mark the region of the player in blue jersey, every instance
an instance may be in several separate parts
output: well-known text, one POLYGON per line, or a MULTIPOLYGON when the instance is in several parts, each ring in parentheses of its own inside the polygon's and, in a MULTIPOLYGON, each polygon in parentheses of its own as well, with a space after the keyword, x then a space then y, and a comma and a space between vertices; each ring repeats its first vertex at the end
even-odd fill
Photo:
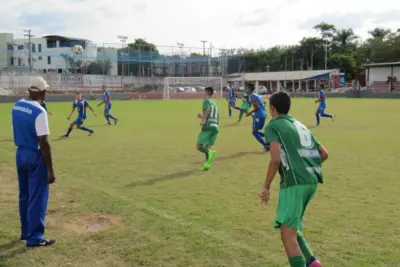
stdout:
POLYGON ((110 111, 112 107, 111 96, 105 85, 102 86, 103 90, 103 101, 97 106, 101 106, 103 104, 105 105, 104 110, 104 116, 106 119, 108 123, 108 125, 111 125, 110 119, 113 119, 115 126, 118 122, 118 119, 114 117, 110 114, 110 111))
POLYGON ((246 114, 247 117, 253 115, 253 130, 252 134, 256 139, 263 147, 265 151, 269 151, 269 145, 265 142, 264 137, 265 139, 265 135, 262 130, 263 130, 267 116, 266 107, 265 108, 265 103, 261 96, 255 93, 254 92, 255 88, 254 84, 249 84, 246 90, 249 97, 251 104, 255 108, 246 114))
POLYGON ((327 106, 325 93, 323 89, 321 89, 318 94, 318 98, 315 103, 319 103, 319 105, 315 115, 316 115, 316 117, 317 127, 320 123, 320 116, 323 117, 334 119, 334 115, 332 113, 332 115, 325 113, 325 110, 327 106))
POLYGON ((93 134, 95 132, 94 131, 82 125, 84 121, 87 117, 87 108, 89 108, 96 117, 97 115, 93 109, 86 100, 82 98, 82 96, 80 92, 76 92, 76 99, 73 103, 72 110, 67 119, 70 120, 71 117, 77 108, 78 112, 78 115, 76 119, 70 125, 65 135, 61 136, 61 138, 65 138, 69 137, 69 136, 72 131, 75 124, 77 128, 84 131, 89 132, 89 136, 93 134))
POLYGON ((232 115, 232 108, 239 110, 241 109, 238 107, 236 107, 236 95, 235 90, 230 83, 227 88, 228 92, 228 107, 229 117, 233 116, 232 115))
POLYGON ((52 245, 57 241, 53 240, 48 240, 44 238, 45 224, 44 224, 49 195, 49 185, 55 182, 55 176, 54 172, 50 145, 48 141, 49 132, 48 119, 46 111, 39 103, 44 100, 46 91, 49 87, 46 81, 41 76, 32 78, 29 90, 29 97, 27 100, 23 99, 17 102, 12 109, 12 125, 15 145, 17 146, 16 157, 16 166, 18 178, 19 190, 19 211, 21 226, 21 234, 20 239, 26 241, 26 247, 39 247, 52 245))

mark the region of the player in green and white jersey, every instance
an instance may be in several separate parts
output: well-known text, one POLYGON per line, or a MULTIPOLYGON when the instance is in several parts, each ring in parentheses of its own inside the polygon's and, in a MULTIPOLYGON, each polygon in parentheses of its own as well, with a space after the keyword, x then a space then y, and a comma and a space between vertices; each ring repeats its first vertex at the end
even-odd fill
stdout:
POLYGON ((216 154, 216 150, 210 150, 215 143, 217 136, 219 132, 219 115, 218 108, 212 97, 214 93, 214 89, 212 87, 208 87, 204 89, 206 95, 203 101, 202 114, 199 113, 197 117, 201 119, 201 131, 198 137, 197 144, 196 146, 197 150, 205 154, 206 161, 201 169, 208 170, 211 166, 216 154))
POLYGON ((268 201, 270 196, 270 186, 275 175, 278 171, 281 177, 280 184, 280 188, 274 228, 280 228, 282 239, 291 267, 322 267, 321 263, 316 259, 311 249, 306 240, 300 231, 303 229, 302 220, 306 208, 316 191, 318 183, 323 183, 323 177, 321 167, 322 163, 328 158, 328 152, 304 125, 292 117, 288 115, 291 104, 290 96, 285 92, 281 91, 272 95, 269 100, 270 106, 270 113, 273 118, 265 129, 266 142, 270 145, 271 158, 268 169, 266 180, 261 190, 260 195, 262 205, 268 201))
POLYGON ((244 93, 243 102, 240 108, 239 119, 238 118, 238 123, 240 123, 244 114, 246 114, 250 111, 251 103, 251 102, 247 93, 245 91, 244 93))

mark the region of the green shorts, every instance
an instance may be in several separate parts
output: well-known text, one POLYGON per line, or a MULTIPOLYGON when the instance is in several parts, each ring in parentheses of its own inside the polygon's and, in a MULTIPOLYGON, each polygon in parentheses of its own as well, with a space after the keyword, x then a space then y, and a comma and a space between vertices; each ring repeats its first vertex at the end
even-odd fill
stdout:
POLYGON ((296 185, 285 188, 280 189, 277 209, 276 214, 274 227, 279 228, 281 224, 293 229, 301 230, 303 229, 302 220, 307 206, 310 201, 313 197, 317 189, 317 184, 304 184, 302 185, 296 185))
POLYGON ((204 131, 202 130, 199 135, 197 141, 197 143, 203 145, 207 145, 211 146, 215 144, 218 133, 218 129, 209 129, 211 130, 204 131))

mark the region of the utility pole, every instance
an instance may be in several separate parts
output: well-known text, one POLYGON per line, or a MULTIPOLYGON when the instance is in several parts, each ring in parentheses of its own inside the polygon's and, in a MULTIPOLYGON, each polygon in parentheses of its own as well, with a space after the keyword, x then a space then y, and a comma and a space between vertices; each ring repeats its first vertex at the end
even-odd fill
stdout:
POLYGON ((332 45, 328 43, 328 40, 325 40, 325 44, 324 42, 323 46, 325 50, 325 70, 327 70, 327 66, 328 52, 328 48, 332 45))
POLYGON ((28 57, 29 69, 31 73, 32 71, 32 55, 31 38, 34 36, 32 35, 31 34, 31 30, 24 30, 24 32, 28 33, 23 36, 28 37, 28 57))
POLYGON ((311 70, 313 70, 313 61, 314 53, 314 49, 312 46, 311 51, 311 70))
POLYGON ((204 57, 206 53, 205 52, 205 44, 208 42, 206 41, 202 40, 204 41, 199 41, 203 43, 203 55, 204 57))

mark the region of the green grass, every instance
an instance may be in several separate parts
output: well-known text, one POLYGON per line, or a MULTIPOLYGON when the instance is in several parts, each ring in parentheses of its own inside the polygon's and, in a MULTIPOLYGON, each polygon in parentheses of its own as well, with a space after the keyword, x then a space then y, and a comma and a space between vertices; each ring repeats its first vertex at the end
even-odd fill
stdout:
MULTIPOLYGON (((56 238, 58 242, 53 248, 27 250, 21 242, 9 243, 19 237, 19 224, 17 204, 18 191, 15 169, 15 153, 10 124, 10 104, 0 105, 0 119, 2 128, 0 135, 0 266, 59 267, 63 266, 106 267, 144 266, 187 267, 235 267, 288 266, 280 240, 279 232, 272 228, 278 191, 278 178, 274 182, 272 197, 266 209, 260 209, 258 194, 265 176, 269 155, 257 153, 260 149, 251 134, 251 121, 247 118, 239 125, 233 125, 234 119, 227 118, 226 101, 220 100, 221 128, 216 147, 218 156, 210 172, 199 172, 204 156, 194 150, 200 123, 195 116, 201 106, 201 101, 152 101, 114 102, 112 111, 121 121, 117 127, 107 126, 103 117, 90 115, 85 124, 97 132, 91 137, 75 129, 68 140, 54 141, 66 131, 71 103, 48 103, 55 116, 50 118, 53 151, 57 181, 52 187, 47 220, 47 237, 56 238), (112 223, 109 228, 98 231, 87 231, 88 224, 94 223, 90 217, 108 216, 112 223)), ((400 240, 398 203, 400 183, 399 174, 399 127, 399 100, 330 99, 328 110, 337 113, 337 121, 322 120, 322 125, 311 130, 330 152, 330 158, 324 166, 325 184, 320 187, 306 214, 304 232, 316 254, 327 267, 347 266, 352 267, 400 266, 400 240)), ((306 125, 314 125, 314 114, 316 107, 311 99, 294 99, 292 114, 306 125)))

